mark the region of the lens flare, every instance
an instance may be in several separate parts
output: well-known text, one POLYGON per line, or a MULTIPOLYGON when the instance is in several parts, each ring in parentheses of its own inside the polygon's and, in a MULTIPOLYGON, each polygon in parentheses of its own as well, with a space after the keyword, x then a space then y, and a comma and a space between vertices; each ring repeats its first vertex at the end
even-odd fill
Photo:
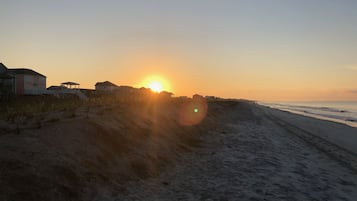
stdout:
POLYGON ((181 125, 190 126, 198 124, 204 119, 207 113, 208 106, 205 98, 196 96, 193 99, 182 104, 179 113, 179 121, 181 125))

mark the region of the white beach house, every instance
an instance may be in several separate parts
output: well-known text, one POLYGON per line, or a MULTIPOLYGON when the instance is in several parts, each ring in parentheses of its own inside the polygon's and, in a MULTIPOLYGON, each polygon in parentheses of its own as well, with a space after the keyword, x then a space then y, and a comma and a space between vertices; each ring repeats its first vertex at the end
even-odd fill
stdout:
POLYGON ((18 68, 8 69, 4 64, 0 63, 0 83, 8 85, 8 89, 11 89, 11 93, 18 95, 31 95, 42 94, 46 92, 46 76, 43 75, 31 69, 22 68, 18 68))

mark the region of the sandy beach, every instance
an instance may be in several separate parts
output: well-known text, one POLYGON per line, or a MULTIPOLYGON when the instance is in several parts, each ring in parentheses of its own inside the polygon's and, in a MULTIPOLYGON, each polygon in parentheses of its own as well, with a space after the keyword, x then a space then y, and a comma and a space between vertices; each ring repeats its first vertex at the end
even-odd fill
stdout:
POLYGON ((177 102, 158 106, 143 106, 133 105, 129 107, 103 106, 92 109, 89 115, 80 110, 76 112, 76 117, 49 123, 38 129, 23 129, 20 134, 12 133, 4 133, 0 135, 0 159, 1 163, 0 176, 0 200, 162 200, 292 200, 357 200, 357 129, 340 124, 301 116, 261 106, 249 101, 218 101, 209 103, 207 116, 200 124, 193 126, 181 126, 177 120, 177 102))
POLYGON ((119 0, 97 1, 79 0, 71 1, 1 0, 0 13, 1 32, 0 67, 0 201, 250 201, 357 201, 357 0, 344 1, 224 0, 119 0))
POLYGON ((118 196, 116 200, 275 200, 355 200, 357 196, 356 153, 351 142, 356 142, 357 129, 340 124, 313 119, 275 110, 249 103, 239 103, 230 113, 229 121, 223 126, 205 136, 201 147, 195 149, 192 154, 186 155, 178 165, 158 177, 143 181, 130 183, 126 190, 126 194, 118 196), (327 141, 337 142, 338 146, 327 141), (344 139, 341 135, 351 137, 344 139))

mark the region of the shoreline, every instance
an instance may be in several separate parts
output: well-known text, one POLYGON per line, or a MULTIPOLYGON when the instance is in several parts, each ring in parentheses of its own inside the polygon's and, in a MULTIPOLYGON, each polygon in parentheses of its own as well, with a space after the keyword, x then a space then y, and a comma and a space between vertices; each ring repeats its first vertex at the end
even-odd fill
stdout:
POLYGON ((314 118, 324 120, 341 123, 353 127, 357 127, 357 101, 317 101, 313 102, 309 101, 305 102, 275 102, 277 103, 269 102, 264 102, 258 101, 257 103, 261 105, 276 109, 283 111, 291 112, 292 113, 314 118))
POLYGON ((290 113, 299 115, 309 117, 316 119, 323 120, 335 123, 338 123, 352 127, 357 128, 357 122, 354 122, 342 120, 326 117, 320 115, 305 113, 307 112, 301 112, 287 109, 283 109, 275 108, 271 107, 274 109, 276 109, 282 111, 290 112, 290 113))
POLYGON ((282 110, 275 108, 271 108, 267 106, 261 105, 261 107, 265 107, 267 112, 271 115, 277 117, 279 121, 283 121, 300 129, 307 131, 311 135, 318 137, 349 151, 357 155, 357 128, 343 123, 324 119, 317 118, 305 115, 299 114, 289 111, 282 110))
MULTIPOLYGON (((282 111, 290 112, 291 113, 300 115, 310 117, 317 119, 323 120, 340 123, 346 125, 357 128, 357 121, 339 119, 338 117, 334 118, 333 117, 325 116, 321 114, 313 113, 303 110, 299 110, 289 109, 289 107, 303 107, 319 109, 323 108, 327 109, 331 109, 335 111, 337 110, 341 112, 341 111, 344 112, 350 109, 340 108, 336 108, 328 106, 320 106, 320 108, 317 104, 313 104, 314 103, 316 102, 310 102, 312 103, 311 104, 315 106, 300 105, 298 102, 292 102, 292 104, 297 104, 295 105, 290 105, 289 101, 285 107, 279 107, 280 103, 271 103, 257 102, 257 104, 264 106, 282 111)), ((352 112, 355 113, 355 111, 352 112)), ((325 102, 328 103, 330 102, 325 102)))

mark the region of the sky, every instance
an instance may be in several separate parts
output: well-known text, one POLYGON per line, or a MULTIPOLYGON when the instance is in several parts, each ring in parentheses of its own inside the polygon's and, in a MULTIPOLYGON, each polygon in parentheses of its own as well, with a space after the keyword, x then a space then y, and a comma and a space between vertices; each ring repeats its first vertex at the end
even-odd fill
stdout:
POLYGON ((357 1, 350 0, 161 0, 34 0, 0 0, 0 61, 10 68, 21 67, 33 69, 47 76, 47 86, 59 84, 66 81, 80 82, 82 88, 94 88, 95 83, 108 80, 119 85, 143 86, 145 81, 151 77, 155 77, 164 81, 164 89, 172 92, 177 96, 190 96, 196 93, 227 98, 241 98, 264 101, 308 101, 331 100, 357 100, 357 1))

